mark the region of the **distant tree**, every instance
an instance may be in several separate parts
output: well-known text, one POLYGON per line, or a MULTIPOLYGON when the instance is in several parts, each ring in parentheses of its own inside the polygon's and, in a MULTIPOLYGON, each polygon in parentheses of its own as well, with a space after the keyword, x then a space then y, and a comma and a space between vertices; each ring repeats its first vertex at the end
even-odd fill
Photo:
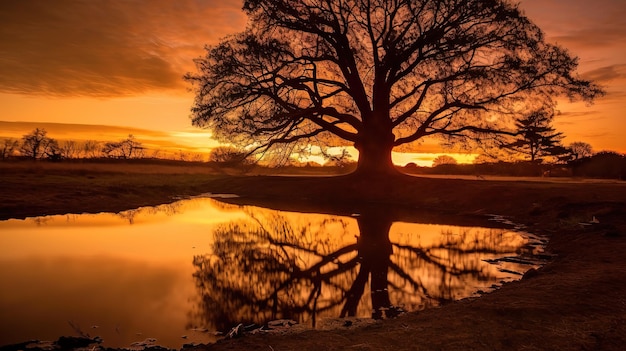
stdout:
POLYGON ((143 157, 145 149, 142 145, 142 143, 136 140, 132 134, 129 134, 128 138, 118 142, 106 142, 102 150, 102 151, 107 157, 114 158, 128 159, 135 158, 139 158, 143 157))
POLYGON ((47 131, 44 129, 37 128, 30 133, 22 136, 22 142, 20 146, 20 152, 22 156, 28 157, 34 160, 40 158, 48 157, 56 155, 58 152, 58 144, 54 139, 47 137, 47 131))
POLYGON ((106 142, 102 148, 102 152, 106 157, 113 158, 124 158, 121 151, 121 143, 119 142, 106 142))
POLYGON ((249 158, 248 152, 229 146, 220 146, 213 149, 209 154, 208 161, 211 162, 227 165, 248 165, 254 162, 249 158))
POLYGON ((574 160, 577 160, 581 158, 589 157, 593 155, 593 150, 591 145, 587 143, 583 142, 574 142, 569 145, 569 147, 570 151, 574 160))
POLYGON ((182 150, 178 150, 174 156, 176 160, 186 162, 184 161, 188 161, 189 156, 187 152, 185 152, 182 150))
POLYGON ((494 157, 493 155, 487 154, 480 154, 474 159, 472 163, 475 164, 485 164, 498 162, 498 158, 494 157))
POLYGON ((584 177, 601 178, 626 179, 626 155, 611 151, 601 151, 590 157, 583 158, 573 161, 571 165, 575 176, 584 177))
POLYGON ((517 2, 506 0, 305 0, 245 0, 244 10, 251 22, 246 31, 231 36, 214 46, 207 48, 207 56, 196 61, 199 73, 185 76, 195 87, 196 96, 192 112, 193 125, 210 129, 216 139, 243 147, 254 145, 261 153, 286 144, 354 146, 359 152, 357 174, 396 174, 391 157, 393 148, 436 136, 458 139, 484 139, 513 132, 511 116, 534 106, 537 102, 563 96, 591 100, 603 91, 597 86, 576 76, 577 60, 564 48, 546 43, 542 31, 522 13, 517 2))
POLYGON ((126 155, 126 158, 140 158, 144 157, 145 149, 141 142, 137 141, 133 135, 129 134, 127 139, 123 140, 121 143, 124 155, 126 155))
POLYGON ((2 141, 2 144, 0 150, 0 159, 4 160, 13 156, 18 147, 19 143, 18 140, 7 138, 2 141))
POLYGON ((80 152, 80 150, 79 146, 77 142, 72 140, 67 140, 59 143, 59 150, 62 158, 67 159, 73 159, 78 157, 80 152))
POLYGON ((432 167, 435 167, 443 165, 455 165, 458 163, 456 159, 448 155, 442 155, 438 156, 433 160, 432 167))
POLYGON ((44 157, 51 160, 58 161, 62 159, 63 159, 63 157, 58 141, 54 139, 50 139, 49 143, 48 143, 46 148, 44 150, 44 157))
POLYGON ((558 156, 568 152, 560 143, 563 136, 561 132, 557 132, 552 126, 553 112, 547 108, 542 110, 535 111, 523 117, 517 119, 515 123, 517 130, 518 137, 512 142, 504 145, 509 149, 515 152, 526 155, 532 163, 542 156, 558 156))
POLYGON ((161 155, 163 154, 162 150, 158 149, 154 149, 156 150, 153 150, 151 156, 150 154, 149 158, 156 159, 164 158, 165 156, 161 155))
POLYGON ((203 162, 205 157, 204 154, 200 153, 192 153, 190 156, 190 161, 195 162, 203 162))
POLYGON ((102 147, 101 142, 94 140, 88 140, 83 144, 82 149, 82 154, 87 158, 96 158, 100 156, 101 156, 102 151, 102 147))

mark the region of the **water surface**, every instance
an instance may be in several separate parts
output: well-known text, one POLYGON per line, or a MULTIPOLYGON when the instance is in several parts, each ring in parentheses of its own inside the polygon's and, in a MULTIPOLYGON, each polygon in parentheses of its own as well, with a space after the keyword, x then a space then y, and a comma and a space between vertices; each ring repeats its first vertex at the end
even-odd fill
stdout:
POLYGON ((213 342, 217 331, 226 331, 239 323, 260 325, 275 319, 290 319, 314 328, 341 317, 385 318, 489 291, 504 282, 516 279, 531 266, 512 260, 499 260, 534 250, 527 245, 533 236, 516 230, 418 223, 405 216, 400 220, 389 209, 368 207, 347 216, 277 211, 258 207, 229 205, 210 198, 195 198, 155 207, 148 207, 116 214, 108 213, 38 217, 19 220, 0 221, 0 332, 0 346, 32 339, 54 340, 63 335, 86 334, 103 337, 105 346, 124 347, 153 337, 159 345, 177 348, 188 342, 213 342))

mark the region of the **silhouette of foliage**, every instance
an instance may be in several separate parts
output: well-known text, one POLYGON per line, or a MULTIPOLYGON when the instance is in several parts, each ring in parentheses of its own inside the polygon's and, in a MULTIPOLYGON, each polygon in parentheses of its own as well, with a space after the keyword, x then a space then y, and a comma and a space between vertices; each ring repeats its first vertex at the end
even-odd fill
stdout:
POLYGON ((22 137, 22 141, 20 147, 20 151, 21 155, 32 159, 47 158, 56 159, 60 158, 59 150, 57 141, 47 136, 47 131, 42 128, 37 128, 30 133, 22 137))
POLYGON ((0 159, 4 160, 8 158, 13 157, 19 145, 19 144, 18 140, 17 140, 9 138, 2 140, 2 144, 0 147, 0 159))
POLYGON ((574 175, 580 177, 601 178, 626 179, 626 156, 615 152, 600 152, 590 157, 587 157, 570 162, 574 175))
POLYGON ((108 142, 103 146, 102 151, 107 157, 124 159, 139 158, 143 157, 144 148, 141 142, 137 141, 133 135, 129 134, 128 138, 118 142, 108 142))
POLYGON ((569 148, 572 156, 574 160, 577 160, 582 158, 589 157, 593 155, 593 149, 591 145, 587 143, 583 142, 574 142, 569 145, 569 148))
POLYGON ((253 163, 254 161, 249 158, 248 152, 233 147, 225 146, 220 146, 212 149, 209 155, 208 161, 217 163, 225 165, 229 165, 233 166, 238 165, 248 165, 253 163))
POLYGON ((435 167, 443 165, 455 165, 458 163, 456 159, 448 155, 442 155, 438 156, 433 160, 432 167, 435 167))
POLYGON ((515 124, 517 128, 519 136, 516 140, 505 145, 509 149, 527 156, 531 162, 538 161, 541 156, 557 156, 569 153, 560 143, 563 137, 562 133, 556 131, 551 124, 553 117, 552 112, 547 110, 541 110, 535 111, 523 117, 516 120, 515 124))
POLYGON ((576 76, 577 60, 563 48, 545 42, 542 31, 520 12, 517 4, 507 0, 372 0, 340 1, 246 0, 243 7, 250 20, 247 30, 229 37, 216 45, 208 47, 206 57, 196 60, 198 73, 186 75, 186 79, 193 84, 196 94, 192 115, 193 125, 210 129, 218 140, 246 147, 251 146, 264 153, 270 150, 292 150, 285 144, 312 145, 354 145, 359 152, 357 172, 369 174, 395 173, 391 158, 392 149, 433 135, 455 139, 479 139, 514 133, 511 117, 534 108, 537 103, 544 104, 559 96, 589 100, 602 93, 599 87, 576 76))

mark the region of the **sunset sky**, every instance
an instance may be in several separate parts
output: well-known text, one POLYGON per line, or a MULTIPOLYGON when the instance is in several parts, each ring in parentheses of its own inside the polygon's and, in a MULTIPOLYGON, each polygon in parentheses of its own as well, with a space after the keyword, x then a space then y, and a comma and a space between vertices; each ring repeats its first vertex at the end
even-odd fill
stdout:
MULTIPOLYGON (((203 130, 192 127, 189 118, 193 97, 188 85, 182 78, 185 73, 194 71, 193 59, 204 55, 203 45, 216 44, 220 38, 245 29, 246 19, 241 10, 242 0, 107 0, 2 0, 0 6, 0 121, 33 123, 0 123, 0 138, 8 136, 18 138, 39 124, 47 129, 52 138, 89 139, 123 137, 132 132, 139 139, 165 147, 206 151, 216 145, 203 130), (76 124, 97 126, 71 126, 76 124)), ((555 127, 566 135, 565 143, 580 141, 590 143, 596 151, 607 150, 626 152, 626 1, 622 0, 521 0, 521 9, 545 31, 548 41, 558 43, 580 58, 579 73, 605 87, 608 93, 589 107, 582 103, 571 104, 565 101, 559 104, 560 113, 555 122, 555 127)), ((441 151, 426 145, 422 152, 429 153, 441 151)))

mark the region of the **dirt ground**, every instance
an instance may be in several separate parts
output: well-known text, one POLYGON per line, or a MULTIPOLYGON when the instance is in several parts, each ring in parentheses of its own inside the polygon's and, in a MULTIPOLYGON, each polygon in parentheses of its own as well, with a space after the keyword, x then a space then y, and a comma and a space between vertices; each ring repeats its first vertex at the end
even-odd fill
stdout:
POLYGON ((456 216, 479 217, 492 213, 508 216, 513 221, 527 225, 530 231, 549 236, 548 252, 557 255, 550 263, 538 270, 527 273, 522 280, 507 284, 500 289, 477 299, 467 299, 424 311, 405 314, 397 318, 358 326, 353 325, 331 330, 313 330, 286 334, 272 333, 251 335, 190 348, 199 350, 626 350, 626 182, 589 182, 440 179, 401 176, 376 179, 363 179, 350 176, 316 177, 227 176, 200 172, 153 171, 73 169, 59 169, 1 170, 0 175, 0 219, 52 214, 115 211, 173 201, 174 196, 208 193, 234 193, 240 195, 239 202, 265 205, 277 208, 342 213, 348 212, 356 204, 367 202, 385 203, 456 216))

